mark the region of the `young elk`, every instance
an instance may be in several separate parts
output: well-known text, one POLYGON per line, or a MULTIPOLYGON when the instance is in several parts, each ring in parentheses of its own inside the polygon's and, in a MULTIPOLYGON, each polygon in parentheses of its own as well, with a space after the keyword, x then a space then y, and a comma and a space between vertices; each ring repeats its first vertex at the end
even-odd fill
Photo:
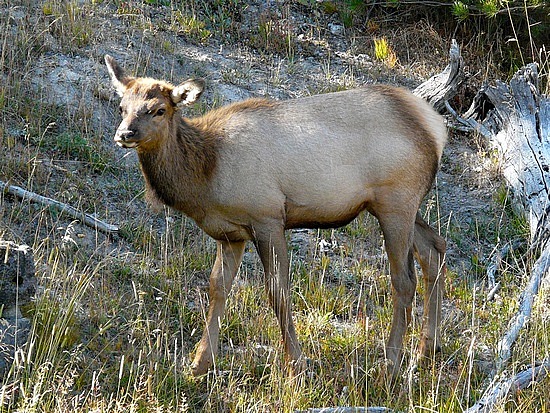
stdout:
POLYGON ((440 116, 425 102, 402 89, 386 86, 376 86, 279 102, 262 99, 251 99, 214 110, 199 118, 183 118, 177 105, 188 105, 199 99, 204 87, 203 80, 188 80, 178 86, 152 79, 127 76, 111 56, 104 56, 113 85, 122 99, 120 105, 122 120, 113 139, 120 147, 136 149, 146 185, 149 200, 162 203, 184 213, 217 242, 217 254, 210 278, 210 301, 206 324, 192 367, 194 375, 204 374, 211 367, 218 348, 219 330, 227 297, 241 261, 246 242, 253 241, 264 267, 266 288, 281 329, 286 359, 297 373, 303 368, 304 361, 293 323, 289 287, 289 266, 285 230, 292 228, 334 228, 350 223, 363 209, 377 217, 382 229, 390 265, 393 302, 393 319, 385 353, 394 375, 401 365, 403 337, 410 320, 416 278, 413 256, 417 258, 424 276, 424 311, 420 347, 421 355, 428 356, 438 349, 441 303, 444 287, 444 267, 445 241, 417 214, 420 204, 432 185, 446 140, 446 129, 440 116))

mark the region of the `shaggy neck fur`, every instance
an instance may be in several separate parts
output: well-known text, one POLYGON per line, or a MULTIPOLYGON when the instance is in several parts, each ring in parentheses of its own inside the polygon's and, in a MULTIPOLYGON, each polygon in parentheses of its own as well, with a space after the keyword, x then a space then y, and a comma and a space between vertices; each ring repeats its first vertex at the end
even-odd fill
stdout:
POLYGON ((165 136, 165 141, 154 151, 138 151, 142 171, 146 181, 147 199, 155 205, 164 204, 179 210, 193 217, 197 212, 198 201, 206 196, 205 189, 216 168, 218 143, 221 137, 210 131, 200 131, 185 119, 181 118, 179 112, 175 112, 171 130, 165 136), (201 194, 195 193, 198 189, 201 194))

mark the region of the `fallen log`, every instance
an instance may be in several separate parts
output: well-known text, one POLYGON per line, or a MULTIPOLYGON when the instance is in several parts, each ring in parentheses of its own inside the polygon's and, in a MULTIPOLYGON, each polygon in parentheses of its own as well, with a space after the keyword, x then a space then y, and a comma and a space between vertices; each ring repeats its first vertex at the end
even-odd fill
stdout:
POLYGON ((550 233, 550 225, 547 218, 550 211, 549 201, 550 183, 550 102, 546 96, 541 96, 538 90, 538 73, 536 64, 530 64, 519 70, 512 79, 509 86, 499 80, 494 87, 485 85, 477 94, 470 108, 463 117, 468 122, 477 127, 497 150, 501 158, 502 172, 511 189, 517 205, 522 205, 528 217, 533 241, 540 249, 550 233))
POLYGON ((10 194, 22 199, 24 199, 54 208, 62 212, 67 214, 93 228, 106 233, 114 233, 118 232, 118 226, 106 223, 89 214, 83 212, 67 204, 61 202, 26 190, 20 187, 7 184, 0 180, 0 191, 6 191, 10 194))

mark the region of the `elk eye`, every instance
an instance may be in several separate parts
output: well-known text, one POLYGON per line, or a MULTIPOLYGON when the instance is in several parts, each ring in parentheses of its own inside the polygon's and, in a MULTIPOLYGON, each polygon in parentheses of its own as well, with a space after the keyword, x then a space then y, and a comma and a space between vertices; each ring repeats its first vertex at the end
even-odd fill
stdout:
POLYGON ((166 110, 163 108, 159 108, 161 109, 158 109, 154 115, 155 117, 158 116, 163 116, 165 114, 166 110))

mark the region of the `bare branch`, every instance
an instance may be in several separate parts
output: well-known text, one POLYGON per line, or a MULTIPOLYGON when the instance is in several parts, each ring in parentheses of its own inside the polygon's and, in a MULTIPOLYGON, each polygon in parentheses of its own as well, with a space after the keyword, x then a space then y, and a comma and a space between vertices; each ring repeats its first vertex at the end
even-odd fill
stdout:
POLYGON ((531 276, 521 296, 521 301, 519 311, 510 322, 507 332, 499 342, 497 346, 498 351, 498 355, 496 363, 496 372, 500 371, 507 363, 511 356, 511 349, 513 344, 516 340, 521 330, 528 322, 531 315, 533 303, 538 292, 543 277, 549 271, 550 265, 550 245, 549 243, 536 262, 531 272, 531 276))
POLYGON ((106 223, 69 205, 47 197, 42 196, 33 192, 28 191, 20 187, 9 185, 1 181, 0 182, 0 190, 6 191, 10 194, 22 199, 24 199, 54 208, 64 213, 66 213, 72 217, 81 221, 91 227, 106 233, 114 233, 118 232, 118 226, 109 224, 106 223))

